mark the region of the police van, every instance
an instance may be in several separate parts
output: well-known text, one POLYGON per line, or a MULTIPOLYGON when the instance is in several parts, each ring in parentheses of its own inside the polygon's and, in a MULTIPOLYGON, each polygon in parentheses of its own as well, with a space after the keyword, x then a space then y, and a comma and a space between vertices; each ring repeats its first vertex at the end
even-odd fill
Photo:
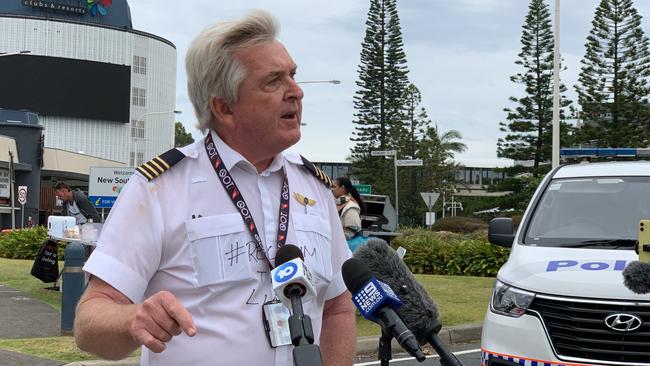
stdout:
POLYGON ((635 294, 623 285, 622 272, 628 262, 638 260, 634 247, 637 241, 639 220, 650 219, 650 161, 627 161, 623 162, 583 163, 560 166, 546 175, 530 202, 515 233, 511 218, 496 218, 489 223, 489 239, 491 243, 512 248, 508 261, 499 270, 483 326, 481 366, 620 365, 650 365, 650 294, 635 294))

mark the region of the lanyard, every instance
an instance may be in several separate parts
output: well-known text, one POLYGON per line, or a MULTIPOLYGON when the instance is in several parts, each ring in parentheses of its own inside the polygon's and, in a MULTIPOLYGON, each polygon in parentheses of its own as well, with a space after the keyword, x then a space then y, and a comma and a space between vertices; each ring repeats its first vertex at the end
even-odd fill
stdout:
MULTIPOLYGON (((205 139, 205 148, 217 175, 225 190, 240 214, 256 243, 257 247, 263 254, 268 264, 270 269, 274 268, 269 259, 260 236, 249 209, 240 191, 228 170, 225 166, 217 150, 210 133, 208 133, 205 139)), ((285 168, 283 183, 280 198, 279 221, 278 230, 277 245, 278 249, 285 245, 288 229, 289 205, 289 185, 285 168)))

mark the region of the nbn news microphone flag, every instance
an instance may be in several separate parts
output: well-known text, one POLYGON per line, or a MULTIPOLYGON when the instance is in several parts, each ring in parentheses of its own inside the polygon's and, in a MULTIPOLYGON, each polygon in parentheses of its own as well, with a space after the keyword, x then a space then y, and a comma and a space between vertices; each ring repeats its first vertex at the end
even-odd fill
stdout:
POLYGON ((376 321, 377 319, 375 315, 380 308, 387 306, 393 309, 397 309, 403 304, 391 288, 386 284, 373 277, 368 282, 353 295, 352 299, 355 305, 363 317, 372 321, 376 321))

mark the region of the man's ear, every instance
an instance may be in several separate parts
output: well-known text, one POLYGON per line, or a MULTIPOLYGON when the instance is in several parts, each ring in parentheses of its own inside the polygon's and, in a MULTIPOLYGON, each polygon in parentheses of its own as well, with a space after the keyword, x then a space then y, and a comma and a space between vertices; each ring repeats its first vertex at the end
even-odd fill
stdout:
POLYGON ((219 122, 216 124, 226 127, 232 127, 234 124, 233 112, 229 104, 220 99, 215 96, 211 96, 210 103, 211 111, 214 119, 219 122))

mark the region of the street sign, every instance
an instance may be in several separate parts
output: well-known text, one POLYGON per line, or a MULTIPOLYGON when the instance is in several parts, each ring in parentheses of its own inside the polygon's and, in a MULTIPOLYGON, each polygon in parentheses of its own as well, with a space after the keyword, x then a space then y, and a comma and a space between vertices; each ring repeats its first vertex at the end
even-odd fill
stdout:
POLYGON ((371 151, 371 156, 391 156, 395 155, 395 151, 393 150, 374 150, 376 151, 371 151))
POLYGON ((27 190, 27 186, 18 186, 18 201, 21 205, 25 205, 26 204, 27 190))
POLYGON ((424 164, 423 163, 422 159, 408 159, 404 160, 396 160, 396 165, 399 166, 421 166, 424 164))
POLYGON ((367 184, 355 184, 354 186, 357 190, 359 194, 371 194, 371 185, 367 184))
POLYGON ((436 202, 440 195, 440 193, 436 192, 420 192, 421 196, 423 199, 428 208, 428 211, 432 211, 432 207, 436 202))
POLYGON ((90 167, 89 188, 89 199, 96 208, 111 208, 123 186, 127 183, 129 179, 133 174, 136 169, 129 167, 90 167))
POLYGON ((434 225, 436 220, 436 216, 435 212, 426 212, 426 225, 429 226, 434 225))

